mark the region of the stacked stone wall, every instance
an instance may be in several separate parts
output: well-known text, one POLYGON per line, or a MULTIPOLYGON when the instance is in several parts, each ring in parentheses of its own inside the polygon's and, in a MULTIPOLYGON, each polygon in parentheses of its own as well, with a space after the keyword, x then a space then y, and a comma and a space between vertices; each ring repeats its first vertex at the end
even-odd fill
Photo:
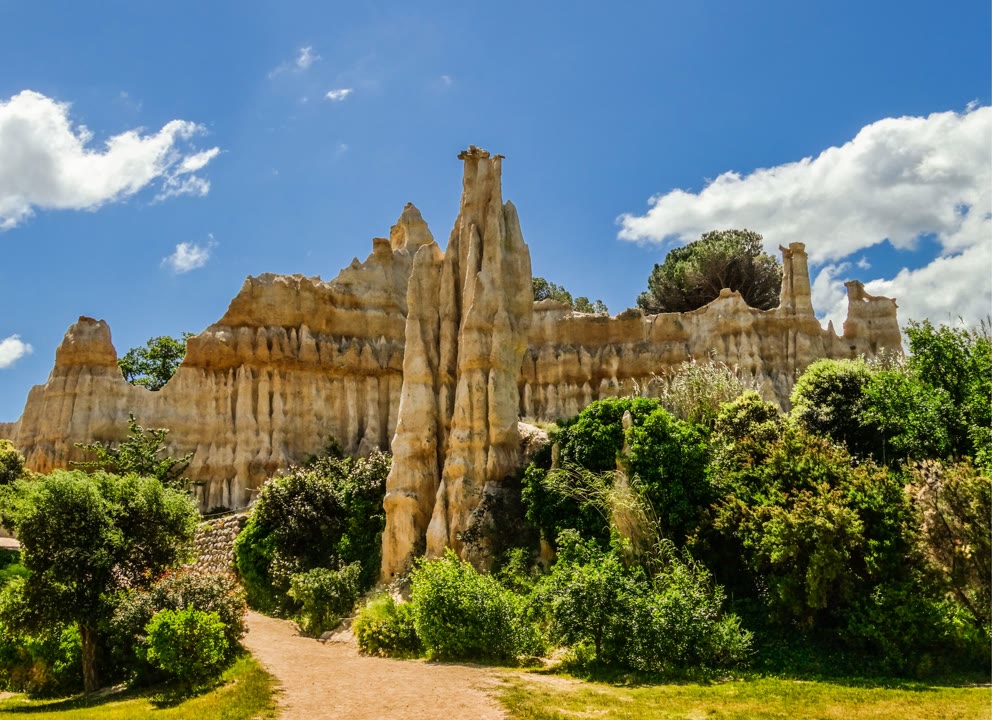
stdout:
POLYGON ((188 567, 197 572, 235 575, 233 545, 237 535, 247 522, 247 514, 237 514, 209 520, 198 525, 194 539, 194 547, 197 559, 188 567))

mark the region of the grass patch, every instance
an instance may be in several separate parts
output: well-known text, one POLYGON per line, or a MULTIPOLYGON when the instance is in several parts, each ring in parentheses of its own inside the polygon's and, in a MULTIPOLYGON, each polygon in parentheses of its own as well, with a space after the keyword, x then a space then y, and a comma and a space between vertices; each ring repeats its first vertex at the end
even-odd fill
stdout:
POLYGON ((274 680, 249 654, 240 656, 223 675, 218 685, 201 694, 189 697, 161 694, 161 690, 127 691, 99 697, 76 696, 72 698, 55 700, 29 700, 21 694, 0 702, 0 718, 11 718, 35 715, 43 716, 47 720, 81 720, 95 718, 102 720, 137 720, 148 717, 164 720, 248 720, 275 717, 274 680))
POLYGON ((695 718, 730 720, 747 720, 768 718, 802 720, 807 718, 847 720, 904 720, 908 718, 934 720, 972 720, 990 716, 992 692, 988 687, 940 687, 917 683, 906 683, 891 687, 777 679, 753 679, 704 684, 692 683, 649 686, 621 686, 585 682, 552 676, 517 675, 507 679, 500 693, 500 699, 508 711, 510 720, 573 720, 577 718, 596 718, 600 720, 661 720, 695 718))

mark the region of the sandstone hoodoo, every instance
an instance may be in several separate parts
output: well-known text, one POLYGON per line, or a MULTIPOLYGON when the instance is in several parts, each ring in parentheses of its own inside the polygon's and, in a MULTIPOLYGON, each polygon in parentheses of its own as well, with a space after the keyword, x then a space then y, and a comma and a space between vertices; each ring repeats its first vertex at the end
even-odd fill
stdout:
POLYGON ((738 294, 725 289, 714 302, 691 312, 645 316, 635 309, 615 316, 579 313, 552 301, 532 302, 530 257, 513 204, 501 199, 501 157, 473 147, 459 155, 465 166, 460 210, 446 248, 440 249, 416 207, 408 204, 386 238, 375 238, 366 261, 355 260, 332 280, 267 274, 248 278, 221 320, 188 341, 188 352, 176 375, 157 393, 132 385, 123 380, 107 323, 83 316, 67 331, 46 384, 31 389, 20 421, 0 424, 0 436, 14 441, 32 470, 45 472, 81 458, 73 443, 121 439, 131 412, 144 427, 170 427, 169 450, 176 455, 195 452, 186 474, 198 483, 200 507, 243 507, 266 478, 322 447, 331 434, 353 455, 391 447, 395 460, 387 485, 387 523, 383 541, 383 578, 403 570, 414 555, 452 548, 481 566, 489 561, 486 534, 471 531, 493 521, 488 515, 520 461, 519 418, 550 420, 573 415, 595 399, 632 393, 657 394, 667 370, 690 358, 723 361, 756 380, 764 396, 784 407, 798 372, 815 360, 902 350, 894 300, 868 295, 860 283, 848 282, 849 309, 842 335, 821 327, 812 307, 805 245, 796 242, 782 249, 784 268, 780 307, 766 311, 750 308, 738 294))
POLYGON ((485 498, 499 495, 504 480, 518 467, 521 440, 517 428, 519 399, 517 381, 527 342, 533 306, 530 255, 523 239, 514 205, 501 201, 501 157, 473 147, 459 155, 465 164, 460 210, 443 256, 435 245, 418 250, 409 287, 403 386, 385 504, 387 521, 384 533, 382 578, 387 579, 406 568, 415 552, 425 547, 428 555, 437 556, 448 546, 481 565, 488 560, 485 546, 464 543, 471 524, 486 522, 479 514, 485 498))

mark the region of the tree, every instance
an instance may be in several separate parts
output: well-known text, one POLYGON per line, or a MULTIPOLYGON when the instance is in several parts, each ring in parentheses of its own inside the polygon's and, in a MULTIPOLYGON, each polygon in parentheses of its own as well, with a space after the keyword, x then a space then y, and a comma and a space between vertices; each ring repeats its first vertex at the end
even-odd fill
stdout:
POLYGON ((95 455, 95 459, 90 461, 72 462, 75 467, 88 470, 99 470, 122 475, 133 473, 141 476, 154 478, 167 485, 173 485, 184 488, 188 485, 188 480, 180 476, 188 466, 193 454, 189 453, 181 458, 159 457, 166 450, 165 439, 169 432, 166 428, 144 428, 137 423, 133 414, 129 414, 128 427, 128 437, 115 447, 108 443, 76 443, 76 447, 95 455))
POLYGON ((762 251, 762 235, 748 230, 726 230, 704 233, 699 240, 670 251, 662 264, 655 264, 648 280, 648 290, 638 297, 638 306, 648 313, 685 312, 697 309, 717 298, 722 288, 727 288, 739 292, 750 307, 766 310, 776 307, 779 301, 782 276, 781 264, 773 257, 762 251))
POLYGON ((131 348, 119 361, 120 368, 125 379, 130 383, 155 391, 159 390, 172 378, 185 356, 187 339, 194 334, 183 332, 181 340, 168 336, 161 336, 150 338, 144 347, 131 348))
POLYGON ((22 563, 30 571, 24 582, 27 630, 42 630, 71 623, 78 627, 82 643, 82 666, 85 691, 92 692, 99 687, 98 649, 101 630, 112 614, 112 599, 125 589, 148 587, 164 570, 185 559, 199 514, 188 494, 165 486, 158 480, 131 475, 120 477, 101 472, 90 475, 77 470, 56 472, 21 485, 23 500, 12 521, 21 544, 22 563))
POLYGON ((23 456, 19 453, 12 443, 6 440, 0 439, 0 485, 11 484, 23 474, 25 461, 23 456))
POLYGON ((567 305, 577 312, 590 313, 608 313, 608 307, 600 300, 590 301, 588 297, 584 296, 573 299, 571 293, 563 287, 549 281, 542 277, 533 277, 532 284, 535 301, 550 299, 567 305))

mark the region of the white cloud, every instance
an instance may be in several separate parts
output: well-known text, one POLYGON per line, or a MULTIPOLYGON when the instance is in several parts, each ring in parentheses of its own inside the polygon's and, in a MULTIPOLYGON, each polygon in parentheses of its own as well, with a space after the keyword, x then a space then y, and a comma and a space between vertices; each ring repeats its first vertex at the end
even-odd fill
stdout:
POLYGON ((291 70, 294 73, 305 73, 313 64, 321 59, 320 55, 314 53, 312 46, 303 46, 298 49, 295 59, 286 61, 281 63, 268 73, 269 80, 291 70))
POLYGON ((928 266, 914 270, 904 269, 892 278, 880 278, 866 283, 867 292, 897 297, 901 320, 930 318, 939 321, 960 316, 971 323, 986 316, 992 305, 992 107, 969 105, 965 112, 934 113, 927 117, 888 118, 868 125, 843 146, 827 148, 816 157, 744 174, 725 172, 696 193, 678 190, 650 198, 650 208, 643 216, 621 215, 619 238, 644 243, 689 242, 708 230, 743 226, 763 233, 769 251, 793 241, 805 241, 812 262, 823 266, 814 284, 814 306, 833 319, 843 318, 842 259, 886 240, 898 249, 913 250, 921 235, 932 234, 941 248, 938 257, 928 266))
POLYGON ((205 245, 185 242, 177 244, 173 253, 162 260, 162 265, 171 268, 174 273, 181 274, 203 267, 210 258, 212 250, 216 244, 213 238, 213 234, 208 234, 209 242, 205 245))
POLYGON ((33 349, 31 345, 22 341, 19 335, 15 334, 0 340, 0 370, 9 367, 20 358, 24 356, 32 353, 33 349))
POLYGON ((106 203, 125 199, 152 185, 160 185, 160 198, 186 194, 205 195, 209 190, 209 181, 192 173, 203 169, 219 152, 218 148, 197 152, 191 147, 190 140, 204 131, 202 126, 183 120, 172 120, 155 134, 143 135, 141 129, 131 130, 109 138, 101 149, 88 147, 93 135, 85 126, 73 124, 69 117, 70 106, 33 91, 23 91, 6 101, 0 100, 0 230, 11 229, 32 215, 36 209, 96 209, 106 203))
POLYGON ((327 92, 325 97, 334 102, 344 101, 349 96, 353 93, 353 88, 340 88, 338 89, 333 89, 327 92))
POLYGON ((450 87, 454 81, 450 75, 444 74, 440 76, 440 80, 443 86, 450 87))
POLYGON ((320 55, 315 55, 312 51, 312 46, 300 47, 296 61, 296 67, 301 70, 307 70, 312 64, 321 59, 320 55))

